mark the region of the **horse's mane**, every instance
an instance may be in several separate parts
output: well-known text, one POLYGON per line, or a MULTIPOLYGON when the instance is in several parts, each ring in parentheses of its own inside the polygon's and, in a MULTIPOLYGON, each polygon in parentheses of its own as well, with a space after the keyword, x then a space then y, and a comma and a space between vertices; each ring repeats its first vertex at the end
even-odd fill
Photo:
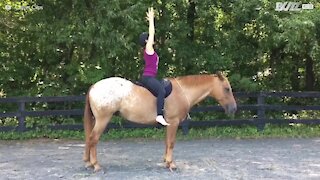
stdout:
POLYGON ((180 76, 176 78, 178 80, 182 82, 183 84, 188 85, 196 86, 202 84, 204 83, 202 82, 207 82, 211 80, 212 80, 213 77, 218 77, 219 79, 219 80, 223 81, 225 78, 222 74, 218 72, 217 74, 208 74, 194 75, 180 76))

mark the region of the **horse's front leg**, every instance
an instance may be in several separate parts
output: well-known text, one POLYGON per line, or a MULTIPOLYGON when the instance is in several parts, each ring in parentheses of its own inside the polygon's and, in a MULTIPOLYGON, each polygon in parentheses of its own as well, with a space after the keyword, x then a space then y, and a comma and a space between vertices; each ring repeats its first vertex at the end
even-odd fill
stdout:
POLYGON ((166 129, 166 148, 164 158, 165 164, 166 162, 166 167, 170 169, 172 171, 176 169, 176 166, 174 162, 173 161, 173 150, 175 143, 176 139, 176 135, 179 123, 178 119, 177 121, 170 121, 169 120, 170 124, 166 129))

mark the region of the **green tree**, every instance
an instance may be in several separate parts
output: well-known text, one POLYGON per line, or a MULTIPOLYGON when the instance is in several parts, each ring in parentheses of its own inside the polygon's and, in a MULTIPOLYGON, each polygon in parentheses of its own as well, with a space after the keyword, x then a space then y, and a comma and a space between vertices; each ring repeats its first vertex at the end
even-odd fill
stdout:
POLYGON ((319 90, 320 84, 319 64, 320 14, 320 4, 316 0, 302 1, 314 4, 314 10, 304 10, 297 12, 275 12, 276 1, 254 0, 229 1, 225 0, 212 1, 208 0, 190 0, 186 1, 176 0, 170 1, 166 0, 152 1, 146 0, 110 1, 100 0, 86 1, 67 0, 63 1, 51 0, 31 0, 17 1, 5 0, 0 2, 0 58, 1 62, 0 91, 2 95, 13 96, 24 96, 75 95, 85 93, 90 85, 101 79, 112 76, 120 76, 133 80, 137 80, 141 73, 143 64, 141 49, 137 44, 137 40, 140 33, 147 30, 147 24, 144 17, 148 7, 152 6, 157 10, 156 22, 156 46, 160 59, 159 73, 161 77, 205 73, 213 73, 218 70, 224 70, 229 76, 235 91, 248 91, 265 90, 290 91, 319 90), (17 9, 29 5, 35 5, 43 7, 42 9, 17 9), (6 5, 10 5, 13 9, 7 10, 6 5))

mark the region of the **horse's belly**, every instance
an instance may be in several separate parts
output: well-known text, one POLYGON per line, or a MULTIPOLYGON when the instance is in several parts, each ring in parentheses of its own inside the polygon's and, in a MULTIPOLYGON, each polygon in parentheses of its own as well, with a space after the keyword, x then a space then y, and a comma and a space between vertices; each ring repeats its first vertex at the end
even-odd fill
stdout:
POLYGON ((136 107, 132 108, 129 109, 125 108, 124 108, 120 110, 120 113, 122 117, 132 122, 144 124, 151 124, 155 123, 156 113, 156 111, 152 109, 148 108, 143 108, 136 107))
POLYGON ((156 97, 152 96, 150 92, 136 88, 138 89, 133 89, 133 93, 125 98, 122 99, 121 105, 120 112, 123 117, 128 120, 136 123, 147 124, 153 124, 157 121, 155 121, 156 115, 156 97))

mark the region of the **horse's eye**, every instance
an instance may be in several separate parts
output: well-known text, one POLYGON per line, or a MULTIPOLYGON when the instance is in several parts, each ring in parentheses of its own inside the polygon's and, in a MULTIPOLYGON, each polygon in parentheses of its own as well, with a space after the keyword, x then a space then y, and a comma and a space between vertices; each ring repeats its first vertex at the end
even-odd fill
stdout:
POLYGON ((225 92, 229 92, 228 93, 230 92, 230 88, 225 88, 225 92))

